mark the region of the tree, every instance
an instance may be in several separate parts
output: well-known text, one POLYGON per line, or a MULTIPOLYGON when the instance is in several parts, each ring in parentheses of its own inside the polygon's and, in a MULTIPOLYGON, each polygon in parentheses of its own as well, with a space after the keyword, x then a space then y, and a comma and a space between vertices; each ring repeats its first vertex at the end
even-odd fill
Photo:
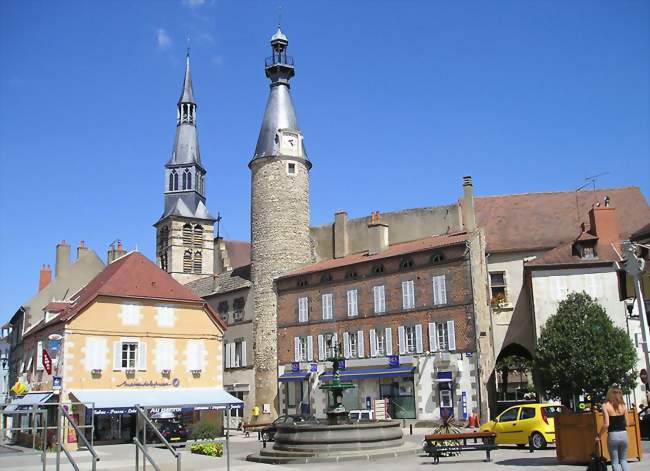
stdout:
POLYGON ((509 375, 511 373, 518 374, 521 376, 526 375, 531 369, 531 360, 525 357, 518 355, 510 355, 499 358, 497 361, 495 368, 499 373, 501 377, 501 382, 504 395, 507 394, 507 390, 509 375))
POLYGON ((620 384, 625 392, 634 387, 636 373, 634 369, 637 361, 635 348, 626 332, 622 329, 615 326, 603 308, 586 293, 571 293, 560 303, 557 313, 549 318, 542 330, 534 358, 535 379, 539 382, 538 386, 550 397, 560 398, 563 404, 568 405, 573 397, 585 393, 591 394, 593 400, 602 399, 608 388, 614 383, 620 384))

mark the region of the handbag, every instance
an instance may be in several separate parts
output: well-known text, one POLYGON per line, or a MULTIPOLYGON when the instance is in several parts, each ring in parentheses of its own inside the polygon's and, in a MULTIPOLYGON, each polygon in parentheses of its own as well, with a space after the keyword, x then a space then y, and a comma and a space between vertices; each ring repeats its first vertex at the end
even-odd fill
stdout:
POLYGON ((591 456, 591 460, 588 466, 587 471, 607 471, 607 462, 602 455, 600 448, 600 439, 597 441, 595 441, 595 448, 594 452, 591 456))

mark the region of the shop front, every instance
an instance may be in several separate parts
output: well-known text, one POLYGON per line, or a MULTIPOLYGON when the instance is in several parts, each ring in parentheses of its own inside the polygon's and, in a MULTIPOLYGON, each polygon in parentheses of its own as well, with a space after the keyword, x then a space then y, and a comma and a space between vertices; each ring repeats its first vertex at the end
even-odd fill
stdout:
POLYGON ((309 382, 310 376, 310 372, 302 371, 298 369, 294 369, 291 371, 280 375, 278 379, 281 391, 280 392, 282 398, 283 398, 281 411, 285 414, 290 414, 310 415, 310 386, 309 382))
POLYGON ((147 411, 149 418, 164 411, 173 414, 174 418, 190 430, 198 422, 204 420, 216 423, 222 429, 223 419, 220 411, 227 410, 242 409, 243 402, 219 388, 181 388, 173 390, 149 389, 140 389, 135 391, 115 390, 72 390, 69 399, 80 402, 94 404, 94 409, 85 409, 83 413, 86 425, 92 422, 94 412, 94 441, 99 444, 132 443, 138 427, 138 421, 136 405, 147 411))
MULTIPOLYGON (((387 399, 390 417, 398 419, 409 419, 416 418, 414 377, 415 367, 408 365, 383 368, 347 368, 339 373, 341 381, 350 381, 356 386, 344 392, 342 400, 347 410, 373 409, 374 400, 381 399, 387 399)), ((319 378, 319 382, 328 382, 334 380, 332 372, 325 372, 319 378)), ((332 407, 332 396, 328 395, 328 407, 332 407)))

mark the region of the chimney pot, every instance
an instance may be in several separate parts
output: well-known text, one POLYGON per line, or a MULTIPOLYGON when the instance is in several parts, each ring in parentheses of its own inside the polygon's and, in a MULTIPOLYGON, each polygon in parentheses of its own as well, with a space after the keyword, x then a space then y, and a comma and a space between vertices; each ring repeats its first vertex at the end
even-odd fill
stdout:
POLYGON ((51 282, 52 274, 49 265, 47 265, 43 264, 40 270, 39 277, 39 288, 38 290, 39 292, 51 282))
POLYGON ((465 176, 463 179, 463 204, 461 208, 462 221, 466 231, 473 231, 476 227, 476 219, 474 205, 472 176, 465 176))
POLYGON ((379 212, 372 212, 371 222, 368 226, 369 236, 369 247, 368 251, 369 255, 374 255, 382 252, 389 247, 389 225, 380 222, 380 217, 379 212))

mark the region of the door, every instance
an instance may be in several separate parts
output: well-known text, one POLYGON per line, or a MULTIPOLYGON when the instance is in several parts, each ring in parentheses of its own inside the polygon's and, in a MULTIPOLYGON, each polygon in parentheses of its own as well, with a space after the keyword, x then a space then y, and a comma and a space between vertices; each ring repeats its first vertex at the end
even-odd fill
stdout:
POLYGON ((536 421, 540 419, 536 419, 537 409, 533 407, 522 406, 517 428, 521 430, 519 433, 515 434, 516 442, 518 444, 524 444, 528 443, 528 438, 532 433, 535 429, 536 421))
POLYGON ((506 410, 498 417, 498 421, 495 425, 494 430, 497 434, 496 439, 496 444, 515 444, 517 434, 521 432, 518 422, 518 418, 520 407, 516 406, 506 410))

